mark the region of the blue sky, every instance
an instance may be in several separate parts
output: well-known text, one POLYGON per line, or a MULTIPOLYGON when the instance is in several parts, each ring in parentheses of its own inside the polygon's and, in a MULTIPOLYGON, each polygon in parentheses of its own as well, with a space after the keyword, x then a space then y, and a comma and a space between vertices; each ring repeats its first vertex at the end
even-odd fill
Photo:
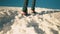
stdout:
MULTIPOLYGON (((60 9, 60 0, 36 0, 36 7, 49 8, 60 9)), ((0 6, 11 6, 22 7, 23 5, 24 0, 0 0, 0 6)), ((29 0, 29 5, 27 6, 31 7, 31 4, 32 0, 29 0)))

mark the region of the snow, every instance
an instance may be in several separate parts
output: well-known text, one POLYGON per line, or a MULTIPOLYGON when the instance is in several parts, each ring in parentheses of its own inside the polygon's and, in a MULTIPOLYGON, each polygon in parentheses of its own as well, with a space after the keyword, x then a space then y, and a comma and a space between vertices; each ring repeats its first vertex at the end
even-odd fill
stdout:
MULTIPOLYGON (((32 14, 29 16, 23 16, 20 14, 22 10, 22 8, 18 8, 17 6, 17 8, 13 7, 3 7, 1 8, 0 9, 0 25, 1 23, 0 28, 0 34, 60 34, 60 15, 59 17, 60 12, 53 13, 49 14, 51 13, 47 14, 42 14, 44 15, 37 14, 35 15, 31 13, 32 14)), ((36 8, 36 12, 41 13, 43 11, 55 11, 52 9, 40 8, 36 8)), ((31 11, 29 7, 28 9, 28 12, 30 13, 29 11, 31 11)), ((57 11, 59 11, 58 9, 57 11)))

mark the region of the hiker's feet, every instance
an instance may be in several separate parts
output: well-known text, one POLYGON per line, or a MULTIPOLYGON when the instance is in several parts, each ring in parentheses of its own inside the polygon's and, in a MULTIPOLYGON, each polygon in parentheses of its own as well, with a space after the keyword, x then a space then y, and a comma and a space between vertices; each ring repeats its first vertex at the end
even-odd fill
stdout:
POLYGON ((33 15, 34 14, 36 14, 38 13, 32 10, 33 15))
POLYGON ((32 13, 37 13, 34 11, 32 11, 32 13))
POLYGON ((36 13, 35 10, 30 10, 33 12, 31 13, 36 13))
POLYGON ((27 15, 27 13, 23 12, 20 13, 23 15, 27 15))
POLYGON ((34 15, 38 13, 32 10, 30 11, 33 13, 29 14, 27 13, 22 11, 21 14, 27 16, 32 15, 30 14, 34 14, 34 15))
POLYGON ((27 16, 31 15, 30 14, 23 12, 20 14, 27 16))
POLYGON ((32 10, 31 9, 32 13, 30 14, 35 15, 38 13, 36 12, 32 10))

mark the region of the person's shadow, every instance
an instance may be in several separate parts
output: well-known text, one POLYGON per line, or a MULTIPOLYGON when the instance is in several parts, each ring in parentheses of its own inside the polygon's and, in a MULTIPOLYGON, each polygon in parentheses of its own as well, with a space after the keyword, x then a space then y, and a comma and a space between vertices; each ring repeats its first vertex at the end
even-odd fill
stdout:
POLYGON ((60 11, 42 11, 38 14, 41 15, 48 14, 60 12, 60 11))
POLYGON ((27 27, 34 27, 35 32, 38 34, 44 34, 44 32, 41 28, 40 30, 38 23, 34 22, 36 21, 31 21, 31 23, 28 23, 27 27))

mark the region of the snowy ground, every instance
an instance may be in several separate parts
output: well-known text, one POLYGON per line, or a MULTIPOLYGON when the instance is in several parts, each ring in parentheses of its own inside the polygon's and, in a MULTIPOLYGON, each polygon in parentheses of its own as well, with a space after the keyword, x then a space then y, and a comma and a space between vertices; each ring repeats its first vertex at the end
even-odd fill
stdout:
POLYGON ((29 7, 28 9, 28 13, 31 13, 31 15, 29 16, 23 16, 20 14, 22 10, 21 11, 22 8, 15 7, 17 8, 12 7, 14 8, 10 7, 5 8, 7 7, 1 7, 0 10, 0 34, 60 34, 60 12, 59 12, 60 10, 56 10, 54 9, 55 10, 51 9, 41 8, 36 8, 36 10, 34 10, 38 13, 42 13, 40 12, 46 11, 46 12, 44 12, 47 14, 41 14, 43 15, 37 14, 32 14, 30 9, 29 7), (46 13, 48 10, 49 11, 51 12, 52 11, 57 11, 57 12, 49 13, 46 13))

